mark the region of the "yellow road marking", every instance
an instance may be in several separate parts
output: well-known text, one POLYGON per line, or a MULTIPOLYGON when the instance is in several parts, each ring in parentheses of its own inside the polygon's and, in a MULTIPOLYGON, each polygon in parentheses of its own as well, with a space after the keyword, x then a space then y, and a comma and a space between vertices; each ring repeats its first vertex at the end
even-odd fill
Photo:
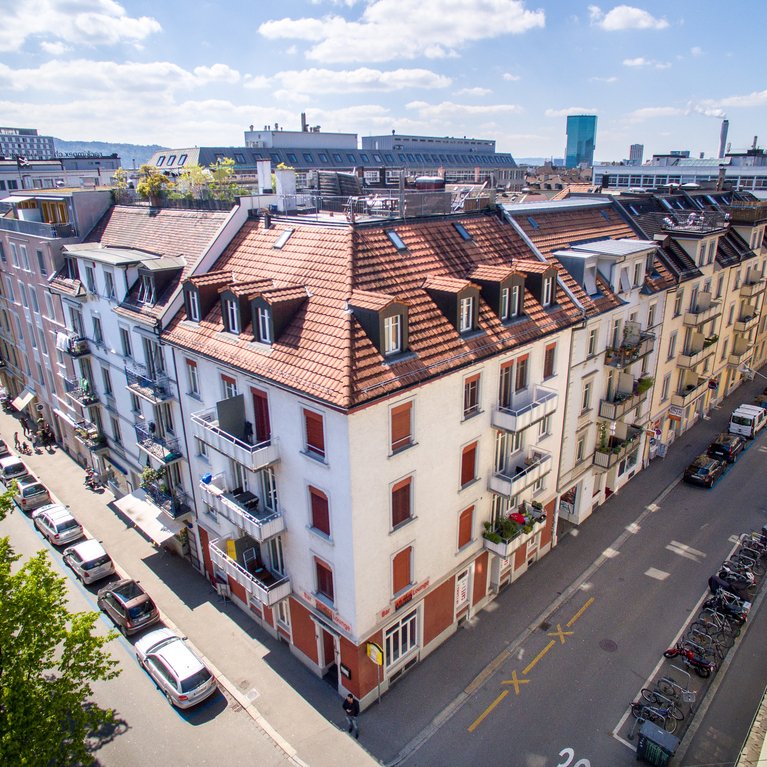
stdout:
POLYGON ((586 603, 566 625, 567 628, 570 628, 575 622, 583 613, 590 605, 594 600, 593 596, 586 603))
POLYGON ((548 633, 549 636, 559 636, 562 644, 565 644, 565 635, 572 635, 575 633, 571 631, 567 632, 562 631, 560 624, 557 624, 557 631, 548 633))
POLYGON ((527 675, 529 672, 537 663, 548 651, 550 648, 556 644, 555 640, 551 640, 549 643, 523 671, 523 675, 527 675))
POLYGON ((517 677, 516 670, 513 670, 512 675, 512 680, 508 681, 503 681, 502 684, 507 685, 513 685, 515 688, 515 694, 519 695, 519 685, 522 684, 528 683, 531 681, 527 679, 518 679, 517 677))
POLYGON ((492 711, 508 693, 510 691, 506 690, 486 709, 483 713, 468 729, 469 732, 472 732, 492 711))

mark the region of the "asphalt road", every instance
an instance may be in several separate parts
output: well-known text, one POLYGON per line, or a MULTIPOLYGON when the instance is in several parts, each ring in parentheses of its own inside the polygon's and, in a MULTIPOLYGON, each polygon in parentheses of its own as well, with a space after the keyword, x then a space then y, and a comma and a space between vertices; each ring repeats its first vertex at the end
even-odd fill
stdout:
MULTIPOLYGON (((251 765, 256 757, 259 766, 272 767, 289 764, 287 758, 276 746, 238 706, 221 693, 186 712, 179 711, 167 703, 151 679, 136 662, 130 639, 120 637, 109 644, 111 655, 119 661, 122 672, 117 679, 93 684, 94 699, 101 707, 114 709, 117 721, 113 727, 96 735, 91 742, 92 752, 96 758, 95 765, 121 765, 133 767, 155 767, 159 765, 251 765)), ((97 589, 107 581, 84 587, 74 579, 70 570, 61 563, 60 553, 63 548, 53 547, 37 532, 28 516, 16 509, 0 525, 0 536, 9 536, 16 551, 26 557, 43 548, 48 551, 56 569, 69 579, 69 610, 76 612, 97 610, 95 598, 97 589)), ((103 635, 113 626, 103 615, 96 628, 103 635)))

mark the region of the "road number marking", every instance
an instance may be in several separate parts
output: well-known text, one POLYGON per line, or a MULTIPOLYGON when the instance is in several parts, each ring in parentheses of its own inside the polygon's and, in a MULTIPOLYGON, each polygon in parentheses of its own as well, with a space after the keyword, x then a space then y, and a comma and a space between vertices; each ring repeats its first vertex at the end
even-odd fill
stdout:
MULTIPOLYGON (((566 747, 559 752, 559 756, 565 757, 565 761, 559 763, 556 767, 568 767, 574 758, 575 754, 572 748, 566 747)), ((582 758, 577 761, 572 767, 590 767, 590 763, 588 759, 582 758)))

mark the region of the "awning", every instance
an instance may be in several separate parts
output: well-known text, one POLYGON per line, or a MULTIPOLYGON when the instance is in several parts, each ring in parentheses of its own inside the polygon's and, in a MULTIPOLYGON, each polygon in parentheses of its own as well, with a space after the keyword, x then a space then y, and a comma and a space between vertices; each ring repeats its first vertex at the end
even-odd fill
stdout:
POLYGON ((158 546, 163 544, 180 531, 186 527, 185 523, 171 518, 147 500, 145 490, 138 489, 132 494, 124 497, 114 502, 115 506, 128 517, 158 546))
POLYGON ((77 426, 74 420, 60 409, 54 408, 52 412, 67 423, 74 428, 77 426))
POLYGON ((36 199, 34 197, 24 196, 10 196, 0 200, 0 202, 7 203, 19 203, 28 201, 36 199))
POLYGON ((36 396, 35 392, 28 390, 30 389, 25 388, 20 395, 13 400, 12 404, 14 408, 18 411, 23 410, 32 400, 36 396))

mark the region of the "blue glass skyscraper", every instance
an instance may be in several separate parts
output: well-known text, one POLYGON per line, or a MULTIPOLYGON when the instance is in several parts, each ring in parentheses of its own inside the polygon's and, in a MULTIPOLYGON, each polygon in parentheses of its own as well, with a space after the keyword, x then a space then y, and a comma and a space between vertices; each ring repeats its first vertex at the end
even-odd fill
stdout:
POLYGON ((567 139, 565 157, 565 167, 570 168, 578 167, 582 162, 592 167, 594 154, 596 134, 597 116, 593 115, 575 115, 567 117, 567 139))

